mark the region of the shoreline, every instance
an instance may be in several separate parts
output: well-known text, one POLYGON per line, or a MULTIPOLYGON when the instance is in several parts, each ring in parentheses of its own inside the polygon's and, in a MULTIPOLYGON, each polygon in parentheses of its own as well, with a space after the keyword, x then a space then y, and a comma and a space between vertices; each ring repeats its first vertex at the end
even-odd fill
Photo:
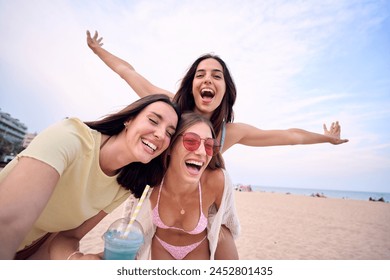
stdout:
POLYGON ((348 200, 371 201, 379 201, 383 200, 383 202, 390 203, 390 193, 385 192, 373 191, 356 191, 352 190, 350 191, 342 190, 320 189, 295 188, 279 187, 270 187, 250 185, 246 185, 234 184, 235 191, 239 191, 240 186, 244 187, 243 188, 242 192, 246 192, 248 187, 253 192, 260 192, 282 194, 291 195, 316 196, 320 197, 321 196, 328 198, 335 198, 348 200))
POLYGON ((379 197, 378 199, 370 197, 373 199, 371 201, 369 196, 367 199, 362 199, 350 197, 343 197, 327 196, 326 193, 322 192, 316 192, 309 195, 307 194, 303 194, 288 192, 284 192, 270 191, 262 190, 242 191, 234 190, 234 192, 238 192, 259 193, 278 194, 283 195, 288 195, 297 196, 308 197, 319 198, 332 199, 360 201, 374 202, 385 203, 390 203, 390 201, 386 200, 382 201, 383 197, 379 197))

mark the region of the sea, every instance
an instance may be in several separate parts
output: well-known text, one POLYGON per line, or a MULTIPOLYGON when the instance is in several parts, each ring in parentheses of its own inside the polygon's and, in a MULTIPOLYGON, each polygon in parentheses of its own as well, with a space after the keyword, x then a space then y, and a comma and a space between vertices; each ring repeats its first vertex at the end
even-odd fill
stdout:
POLYGON ((341 190, 314 189, 296 188, 277 187, 261 186, 257 186, 251 185, 252 191, 291 194, 310 196, 317 194, 321 194, 326 197, 333 198, 347 199, 360 200, 365 200, 367 201, 371 199, 377 200, 383 198, 385 202, 390 202, 390 193, 386 192, 349 191, 341 190))

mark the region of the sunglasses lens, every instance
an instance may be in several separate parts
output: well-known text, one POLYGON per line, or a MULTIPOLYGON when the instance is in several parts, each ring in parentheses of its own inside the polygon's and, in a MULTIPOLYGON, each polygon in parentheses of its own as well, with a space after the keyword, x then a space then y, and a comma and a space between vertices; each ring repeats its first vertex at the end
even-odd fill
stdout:
MULTIPOLYGON (((183 134, 183 144, 185 148, 189 151, 194 151, 198 149, 201 143, 202 138, 201 140, 200 136, 194 133, 188 132, 190 133, 187 133, 183 134)), ((204 140, 204 145, 206 153, 208 156, 212 156, 218 152, 219 151, 219 147, 218 142, 217 140, 210 138, 208 138, 204 140)))
POLYGON ((214 139, 209 138, 207 139, 206 139, 204 144, 207 155, 212 156, 214 155, 215 143, 214 139))
POLYGON ((183 135, 183 144, 186 149, 190 151, 194 151, 198 149, 199 148, 201 139, 200 138, 198 135, 190 133, 188 133, 183 135))

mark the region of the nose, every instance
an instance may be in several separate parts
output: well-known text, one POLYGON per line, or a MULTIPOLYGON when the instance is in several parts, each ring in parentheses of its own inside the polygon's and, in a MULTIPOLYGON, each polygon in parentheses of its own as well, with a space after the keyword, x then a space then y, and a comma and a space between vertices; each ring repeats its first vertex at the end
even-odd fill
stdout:
POLYGON ((211 75, 207 74, 204 76, 204 83, 209 84, 211 83, 211 75))
POLYGON ((203 139, 199 142, 201 142, 199 147, 198 148, 195 152, 195 154, 200 155, 207 155, 206 152, 204 144, 204 140, 203 139))
POLYGON ((160 140, 164 140, 165 136, 165 129, 161 128, 156 128, 154 132, 155 139, 156 138, 160 140))

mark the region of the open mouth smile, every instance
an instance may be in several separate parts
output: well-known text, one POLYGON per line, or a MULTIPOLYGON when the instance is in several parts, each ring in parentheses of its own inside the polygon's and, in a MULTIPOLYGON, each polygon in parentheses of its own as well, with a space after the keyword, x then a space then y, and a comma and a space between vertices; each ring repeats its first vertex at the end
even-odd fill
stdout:
POLYGON ((202 89, 201 92, 201 97, 204 99, 210 99, 214 98, 215 94, 213 90, 208 88, 204 88, 206 89, 202 89))
POLYGON ((152 150, 154 153, 157 149, 157 146, 150 142, 150 141, 143 139, 142 138, 142 143, 152 150))
POLYGON ((190 169, 200 171, 202 167, 204 164, 205 163, 193 160, 189 160, 185 162, 186 166, 190 169))

